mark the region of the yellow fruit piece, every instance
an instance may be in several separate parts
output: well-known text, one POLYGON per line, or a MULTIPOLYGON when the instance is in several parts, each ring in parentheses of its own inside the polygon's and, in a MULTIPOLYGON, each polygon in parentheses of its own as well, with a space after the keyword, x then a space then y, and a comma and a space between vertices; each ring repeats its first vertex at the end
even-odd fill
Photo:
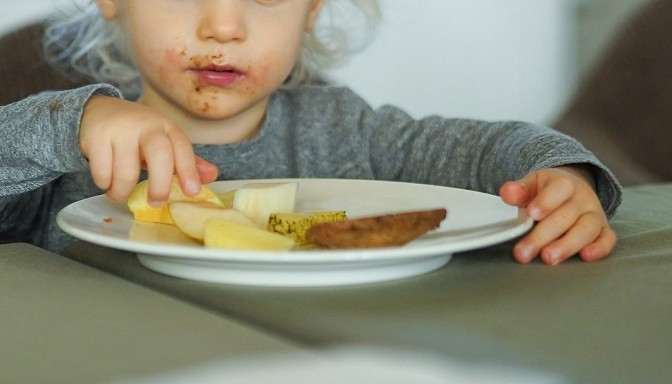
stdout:
MULTIPOLYGON (((149 185, 148 181, 146 180, 137 184, 127 200, 127 205, 133 216, 134 220, 138 221, 168 224, 174 224, 170 214, 167 203, 160 207, 153 207, 148 204, 147 194, 149 185)), ((200 191, 197 195, 190 197, 185 195, 179 185, 178 179, 174 176, 172 181, 171 188, 167 202, 182 201, 208 201, 214 204, 221 206, 222 204, 215 193, 205 186, 202 186, 200 191)))
POLYGON ((346 220, 347 218, 345 211, 325 211, 321 212, 295 213, 272 213, 269 218, 267 229, 269 231, 293 238, 298 246, 306 245, 310 243, 306 235, 307 230, 314 224, 337 221, 346 220))
POLYGON ((204 246, 211 248, 215 248, 237 250, 262 250, 285 251, 294 248, 294 240, 285 236, 269 232, 263 229, 258 228, 219 218, 212 218, 206 221, 204 233, 204 246))
POLYGON ((198 246, 202 244, 188 236, 176 226, 156 223, 134 221, 128 235, 131 240, 148 243, 152 243, 177 245, 198 246))
POLYGON ((217 195, 222 204, 223 208, 233 208, 233 201, 236 191, 237 190, 232 190, 227 192, 217 193, 217 195))
POLYGON ((255 227, 254 223, 242 213, 232 208, 225 208, 207 201, 190 202, 186 201, 176 201, 168 204, 169 211, 174 224, 185 234, 199 241, 203 241, 205 224, 209 218, 216 217, 255 227))

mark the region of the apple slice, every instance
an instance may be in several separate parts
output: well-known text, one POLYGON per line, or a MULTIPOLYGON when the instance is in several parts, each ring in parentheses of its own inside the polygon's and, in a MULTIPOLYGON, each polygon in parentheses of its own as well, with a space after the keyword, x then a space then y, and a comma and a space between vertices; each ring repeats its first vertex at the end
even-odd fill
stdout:
POLYGON ((238 250, 262 250, 285 251, 292 249, 295 243, 293 239, 279 234, 272 233, 258 227, 241 224, 237 222, 215 217, 208 219, 205 225, 204 238, 204 245, 210 248, 214 248, 238 250))
POLYGON ((205 201, 194 202, 176 201, 168 204, 168 209, 173 222, 180 230, 190 237, 203 242, 206 221, 211 218, 218 218, 236 222, 240 224, 255 227, 255 224, 246 216, 242 213, 234 209, 228 208, 224 208, 211 202, 205 201))
POLYGON ((295 207, 296 197, 298 187, 298 183, 294 182, 286 183, 253 183, 247 184, 237 190, 234 195, 233 202, 233 208, 245 214, 260 228, 266 229, 270 214, 274 212, 293 212, 295 207))

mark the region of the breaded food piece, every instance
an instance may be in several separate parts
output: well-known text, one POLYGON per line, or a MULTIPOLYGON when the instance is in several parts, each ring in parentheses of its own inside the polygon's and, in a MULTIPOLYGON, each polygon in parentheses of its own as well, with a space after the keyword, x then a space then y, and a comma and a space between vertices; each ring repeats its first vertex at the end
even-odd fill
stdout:
POLYGON ((271 213, 267 228, 268 231, 278 233, 293 238, 298 246, 306 245, 310 243, 306 235, 308 229, 314 224, 344 220, 348 219, 347 218, 345 211, 322 211, 318 212, 295 212, 271 213))
POLYGON ((429 231, 439 227, 440 223, 445 219, 448 212, 444 209, 435 209, 433 210, 408 212, 326 223, 312 225, 307 232, 307 237, 312 243, 321 248, 336 249, 346 249, 384 247, 401 246, 413 240, 429 231))

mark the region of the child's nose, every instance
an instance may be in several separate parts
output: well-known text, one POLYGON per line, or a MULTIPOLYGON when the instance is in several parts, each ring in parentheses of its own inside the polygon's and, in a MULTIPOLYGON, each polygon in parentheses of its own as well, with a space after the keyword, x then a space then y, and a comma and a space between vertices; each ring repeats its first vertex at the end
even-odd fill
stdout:
POLYGON ((211 39, 220 42, 225 42, 245 39, 247 33, 244 18, 244 5, 242 1, 236 0, 216 0, 207 2, 212 5, 204 8, 201 20, 198 29, 198 34, 201 39, 206 40, 211 39))

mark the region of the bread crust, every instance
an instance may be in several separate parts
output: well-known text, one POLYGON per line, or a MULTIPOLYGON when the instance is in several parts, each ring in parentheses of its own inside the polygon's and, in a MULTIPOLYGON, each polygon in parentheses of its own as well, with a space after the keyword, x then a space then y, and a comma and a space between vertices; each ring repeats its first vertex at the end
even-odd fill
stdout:
POLYGON ((401 246, 413 240, 429 231, 437 228, 447 215, 446 209, 434 209, 430 210, 407 212, 318 224, 311 226, 307 232, 308 239, 319 248, 338 249, 368 248, 401 246))

